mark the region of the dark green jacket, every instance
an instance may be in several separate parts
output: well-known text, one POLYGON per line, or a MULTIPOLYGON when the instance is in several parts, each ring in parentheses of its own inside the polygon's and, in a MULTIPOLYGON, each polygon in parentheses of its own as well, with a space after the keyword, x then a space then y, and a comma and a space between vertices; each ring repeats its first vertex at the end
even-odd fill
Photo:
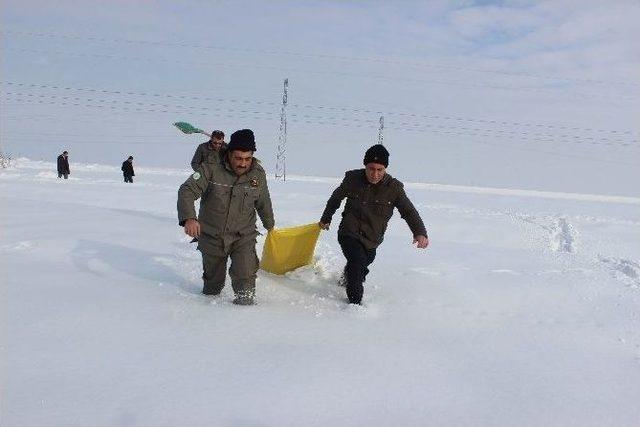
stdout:
POLYGON ((347 171, 343 180, 339 187, 334 190, 321 217, 321 223, 330 223, 333 215, 340 206, 342 199, 347 198, 340 225, 338 230, 338 234, 354 237, 361 241, 366 248, 371 249, 375 248, 382 243, 389 219, 392 217, 394 208, 398 209, 402 217, 407 223, 414 236, 422 235, 427 236, 425 227, 419 214, 405 193, 403 183, 386 173, 383 179, 377 184, 369 184, 365 174, 365 169, 347 171))
POLYGON ((179 189, 177 206, 179 223, 182 227, 186 220, 191 218, 199 220, 202 234, 214 237, 226 235, 242 236, 256 233, 256 210, 266 230, 274 227, 274 217, 265 172, 255 157, 252 165, 247 173, 237 177, 225 157, 219 161, 214 163, 206 162, 183 183, 179 189), (202 197, 198 216, 196 217, 194 201, 202 197))
POLYGON ((223 144, 219 151, 214 150, 212 144, 208 141, 200 144, 197 148, 195 152, 191 162, 191 166, 194 171, 197 171, 201 164, 205 162, 217 162, 223 157, 226 150, 227 144, 223 142, 223 144))

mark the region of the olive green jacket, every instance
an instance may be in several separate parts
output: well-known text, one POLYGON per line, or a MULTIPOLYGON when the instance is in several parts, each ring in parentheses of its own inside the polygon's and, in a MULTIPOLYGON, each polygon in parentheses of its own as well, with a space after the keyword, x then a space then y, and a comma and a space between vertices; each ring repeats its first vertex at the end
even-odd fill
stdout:
POLYGON ((200 144, 197 148, 191 161, 191 166, 194 171, 197 171, 202 163, 207 162, 218 162, 223 157, 226 150, 227 144, 223 142, 223 144, 219 151, 214 150, 212 144, 208 141, 200 144))
POLYGON ((229 164, 226 155, 219 162, 205 162, 179 187, 177 206, 179 223, 182 227, 187 219, 199 219, 202 234, 214 237, 226 235, 242 236, 256 233, 256 210, 266 230, 274 227, 274 216, 265 172, 255 157, 248 172, 240 176, 236 175, 229 164), (194 201, 202 197, 198 216, 196 217, 194 201))
POLYGON ((333 215, 340 206, 342 199, 347 198, 340 225, 337 234, 351 236, 362 242, 367 249, 374 249, 382 243, 388 222, 392 216, 394 208, 398 209, 402 217, 407 223, 414 236, 422 235, 427 236, 427 231, 419 214, 405 193, 403 183, 386 173, 378 184, 369 184, 365 174, 365 169, 359 169, 346 172, 343 180, 339 187, 334 190, 321 217, 321 222, 326 224, 330 223, 333 215))

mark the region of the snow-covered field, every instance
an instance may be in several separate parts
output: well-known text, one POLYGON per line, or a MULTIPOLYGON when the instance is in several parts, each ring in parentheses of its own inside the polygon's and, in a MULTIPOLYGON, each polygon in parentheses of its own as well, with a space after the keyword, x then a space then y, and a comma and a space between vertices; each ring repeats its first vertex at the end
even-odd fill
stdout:
MULTIPOLYGON (((410 233, 396 212, 366 284, 364 307, 347 306, 343 290, 334 283, 344 263, 336 239, 337 215, 331 231, 321 234, 314 265, 281 277, 259 272, 257 307, 235 307, 229 284, 217 300, 200 295, 200 256, 176 222, 176 190, 189 171, 137 167, 134 185, 123 184, 118 167, 73 164, 70 180, 57 180, 54 164, 18 158, 11 169, 0 170, 1 354, 1 426, 508 426, 639 426, 640 414, 640 199, 406 183, 407 190, 426 222, 432 243, 426 252, 412 248, 410 233)), ((316 222, 338 178, 293 177, 286 182, 270 182, 278 227, 316 222)), ((391 168, 389 172, 403 180, 402 172, 391 168)))

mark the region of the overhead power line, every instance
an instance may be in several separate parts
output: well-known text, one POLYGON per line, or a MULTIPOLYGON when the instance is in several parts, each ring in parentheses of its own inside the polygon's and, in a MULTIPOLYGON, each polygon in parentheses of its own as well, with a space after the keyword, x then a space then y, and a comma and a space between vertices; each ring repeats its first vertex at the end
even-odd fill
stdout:
POLYGON ((310 74, 352 77, 362 80, 367 79, 389 81, 399 84, 408 84, 421 83, 445 85, 455 87, 464 87, 495 90, 510 92, 525 92, 552 96, 556 97, 560 94, 563 98, 580 99, 597 99, 616 100, 628 102, 636 101, 638 96, 631 95, 627 92, 623 95, 572 92, 558 93, 558 88, 542 88, 515 86, 506 86, 493 83, 471 83, 469 79, 455 80, 445 79, 400 77, 397 75, 391 76, 368 73, 357 73, 341 71, 327 71, 316 69, 297 69, 288 67, 254 64, 235 64, 231 62, 221 62, 217 63, 160 58, 155 58, 109 54, 74 52, 13 48, 5 48, 4 51, 16 51, 42 55, 61 55, 77 57, 87 57, 126 61, 128 64, 132 62, 166 62, 181 66, 221 67, 230 68, 255 69, 275 70, 287 73, 293 73, 297 72, 306 75, 310 74))
MULTIPOLYGON (((546 129, 553 131, 579 131, 594 132, 619 136, 625 135, 633 136, 633 132, 629 130, 624 130, 589 128, 567 125, 561 125, 515 121, 495 120, 444 114, 426 114, 378 109, 357 108, 344 106, 333 106, 306 104, 289 104, 289 108, 300 109, 313 109, 321 111, 332 111, 340 113, 346 113, 365 114, 373 116, 387 115, 415 119, 426 119, 462 122, 482 123, 491 126, 513 126, 546 129)), ((264 106, 280 107, 280 103, 270 101, 250 100, 235 98, 211 97, 191 95, 179 95, 151 92, 142 92, 118 90, 111 90, 96 88, 85 88, 57 85, 35 84, 0 80, 0 83, 11 87, 68 91, 76 91, 121 96, 137 96, 197 101, 204 101, 220 103, 228 102, 235 104, 253 104, 264 106)))
MULTIPOLYGON (((431 124, 422 124, 394 123, 390 122, 388 127, 400 131, 405 131, 423 133, 436 133, 452 135, 488 137, 555 143, 589 144, 603 146, 620 146, 640 148, 640 145, 633 142, 616 142, 602 139, 598 140, 594 139, 588 140, 575 137, 565 137, 561 139, 547 138, 541 138, 534 134, 523 132, 476 128, 456 127, 431 124)), ((56 101, 47 101, 52 97, 56 99, 56 95, 37 95, 24 97, 17 95, 3 98, 4 101, 10 101, 22 103, 33 103, 47 105, 56 105, 108 109, 114 111, 164 113, 199 115, 211 117, 211 112, 207 113, 198 112, 198 107, 191 107, 193 111, 173 110, 163 105, 158 108, 140 103, 135 106, 121 106, 113 101, 95 104, 96 100, 86 99, 78 97, 63 97, 56 101)), ((291 114, 291 122, 317 125, 336 126, 351 128, 371 128, 375 120, 362 120, 357 118, 340 120, 336 118, 328 118, 291 114)), ((205 107, 200 108, 204 110, 215 111, 215 116, 235 117, 238 112, 245 118, 249 114, 253 115, 253 119, 271 119, 276 113, 218 108, 213 109, 205 107)))
POLYGON ((8 35, 24 36, 42 38, 57 38, 73 40, 89 41, 101 43, 119 43, 131 45, 147 45, 225 51, 235 53, 239 52, 256 54, 277 55, 304 58, 328 59, 349 62, 368 62, 388 65, 411 66, 411 67, 444 70, 452 70, 517 77, 524 77, 534 79, 551 80, 589 84, 632 86, 639 87, 640 83, 633 81, 620 81, 550 75, 526 72, 498 70, 421 61, 381 58, 357 56, 322 54, 318 53, 298 52, 274 49, 263 49, 223 46, 209 45, 185 41, 175 42, 167 41, 98 37, 56 33, 50 32, 39 32, 15 30, 1 30, 0 33, 8 35))

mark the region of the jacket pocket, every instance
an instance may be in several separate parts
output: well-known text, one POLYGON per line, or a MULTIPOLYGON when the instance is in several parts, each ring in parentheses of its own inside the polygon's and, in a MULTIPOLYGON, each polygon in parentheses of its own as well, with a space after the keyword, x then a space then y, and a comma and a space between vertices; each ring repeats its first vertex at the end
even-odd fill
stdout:
POLYGON ((359 203, 362 199, 362 191, 358 189, 352 188, 347 188, 346 191, 346 196, 347 200, 358 201, 359 203))
POLYGON ((244 212, 250 212, 255 209, 255 205, 259 195, 258 189, 249 188, 244 190, 242 210, 244 212))
POLYGON ((393 210, 394 208, 393 204, 389 201, 381 200, 376 200, 372 203, 373 205, 373 212, 377 215, 382 217, 386 219, 390 219, 393 214, 393 210))
POLYGON ((231 187, 224 185, 212 183, 207 190, 208 194, 206 201, 207 208, 211 210, 216 213, 226 213, 228 209, 230 201, 231 195, 231 187))

